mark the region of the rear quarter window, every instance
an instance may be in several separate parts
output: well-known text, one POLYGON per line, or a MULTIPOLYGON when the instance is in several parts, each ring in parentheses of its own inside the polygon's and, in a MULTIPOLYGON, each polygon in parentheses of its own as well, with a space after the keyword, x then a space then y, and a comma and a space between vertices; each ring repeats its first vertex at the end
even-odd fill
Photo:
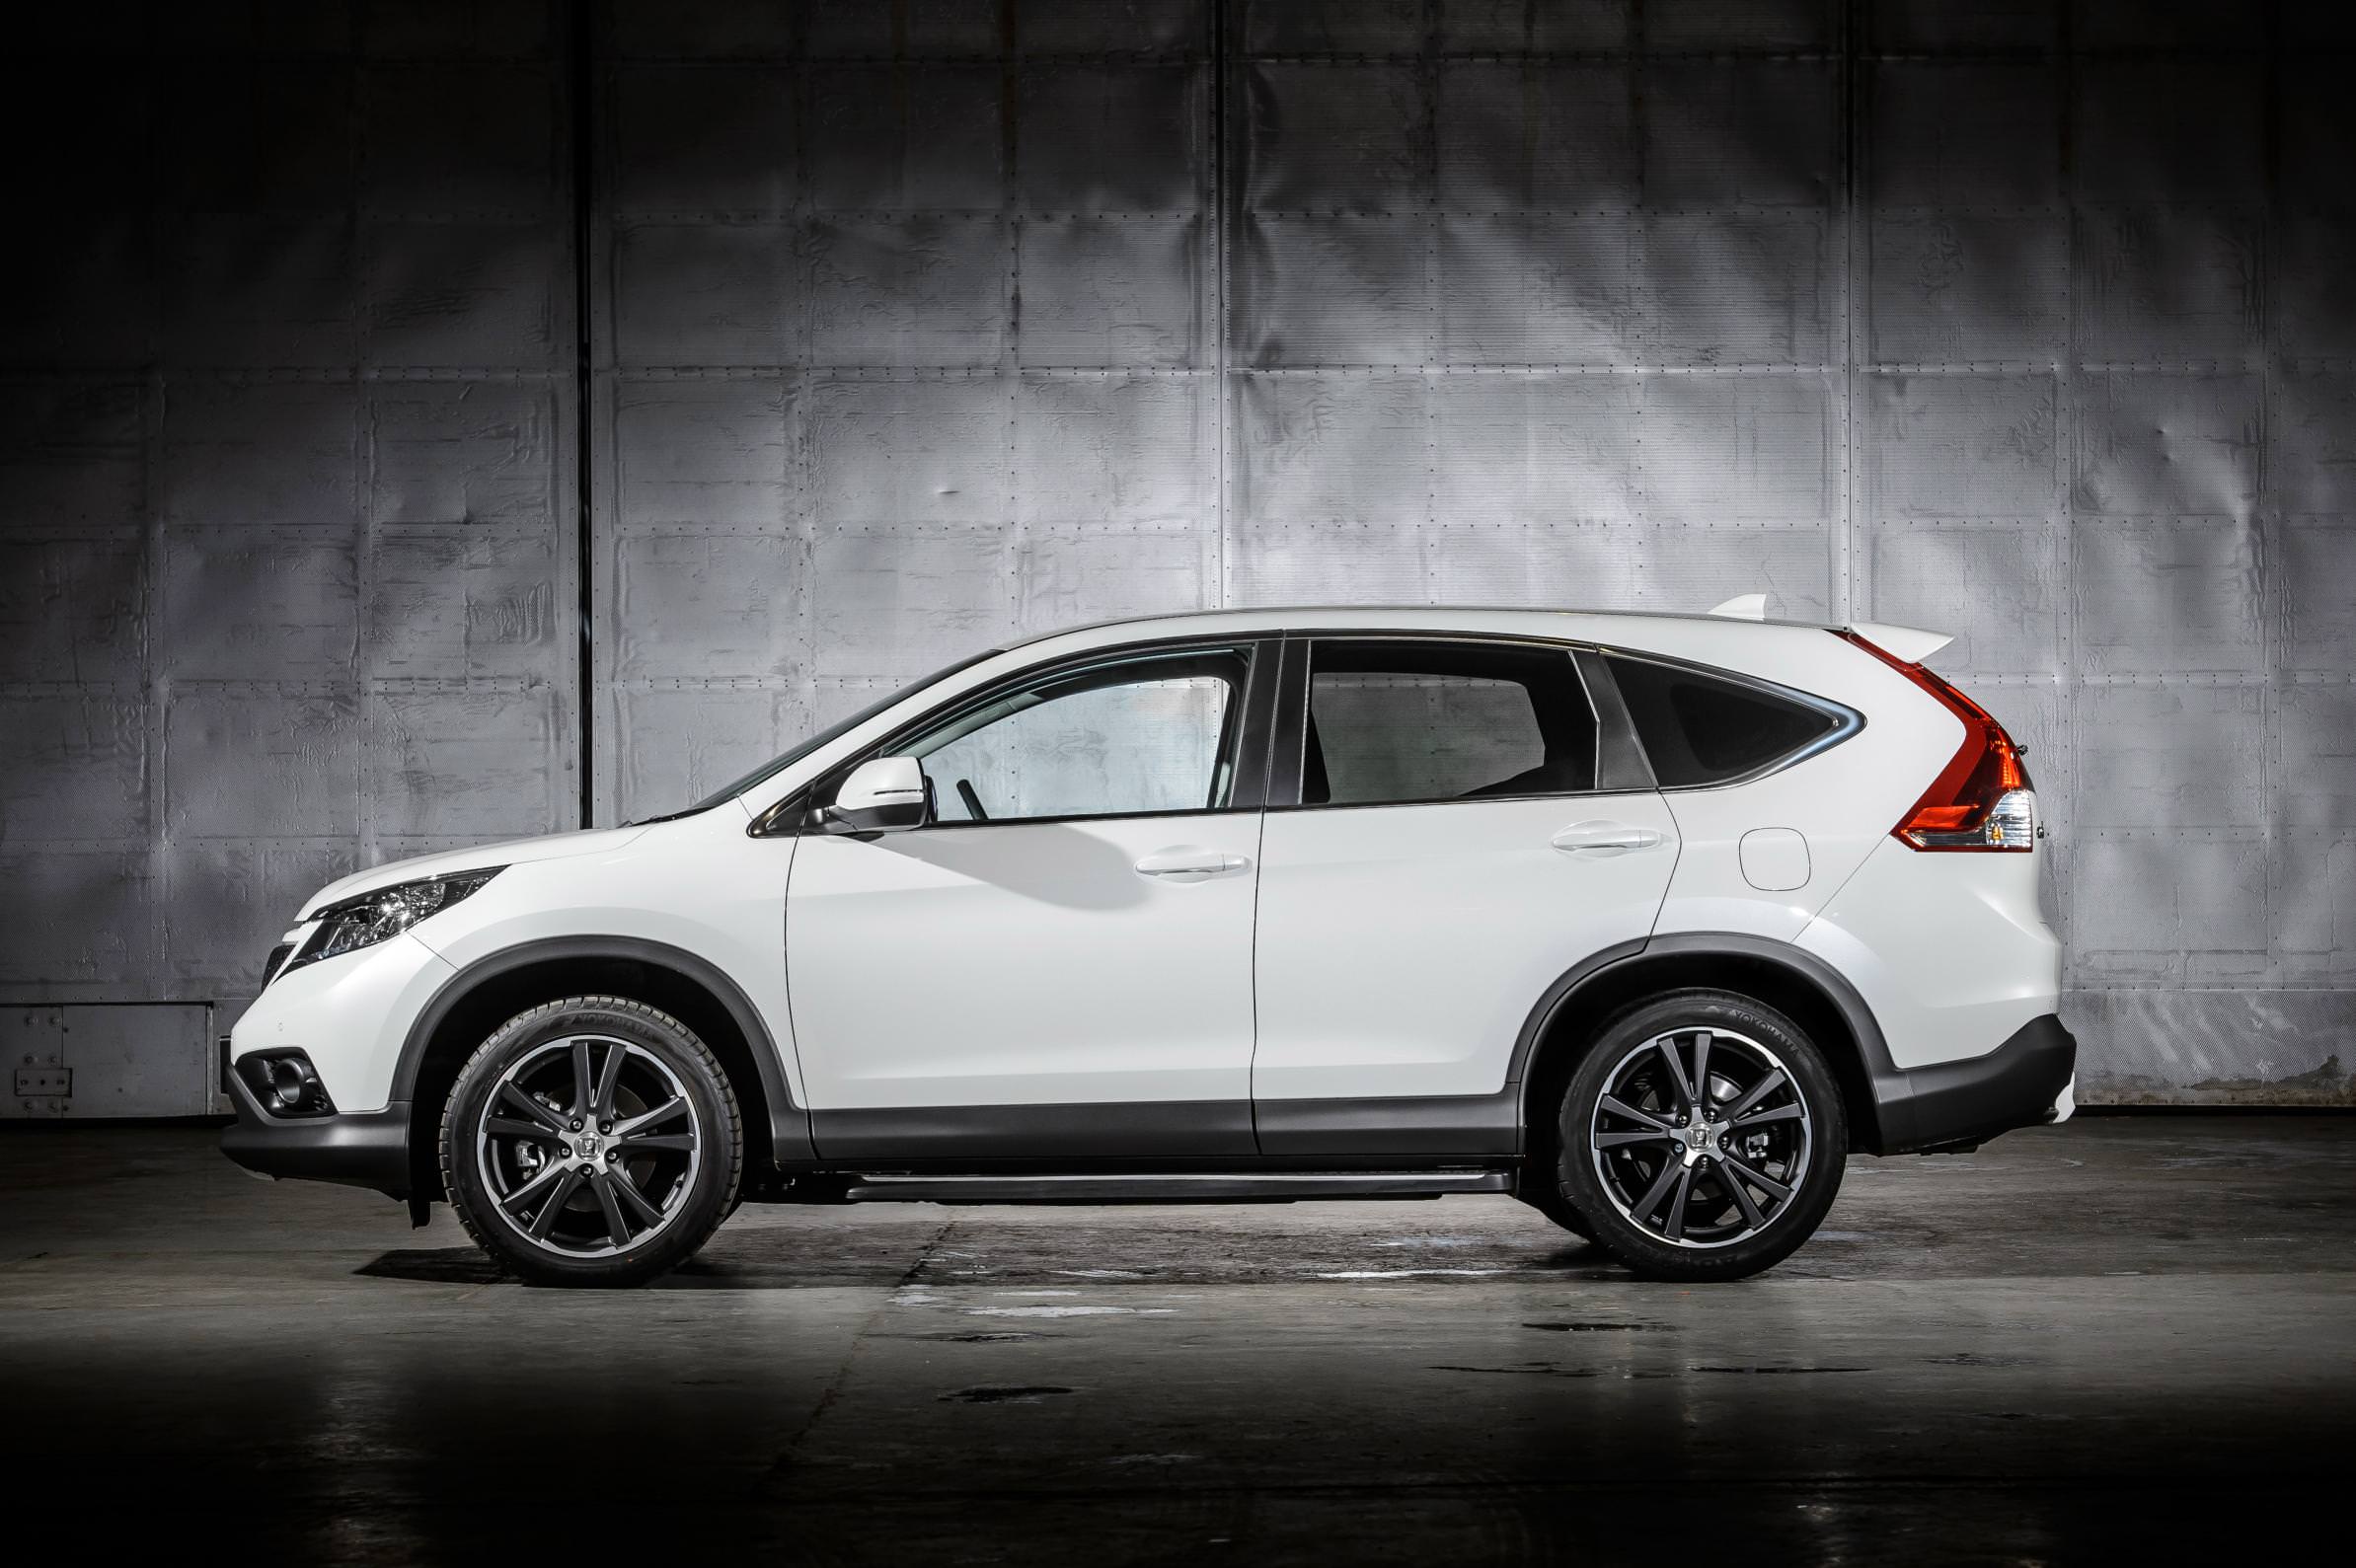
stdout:
POLYGON ((1613 654, 1609 666, 1661 787, 1708 785, 1734 780, 1779 762, 1827 735, 1840 721, 1823 709, 1739 682, 1681 667, 1613 654))

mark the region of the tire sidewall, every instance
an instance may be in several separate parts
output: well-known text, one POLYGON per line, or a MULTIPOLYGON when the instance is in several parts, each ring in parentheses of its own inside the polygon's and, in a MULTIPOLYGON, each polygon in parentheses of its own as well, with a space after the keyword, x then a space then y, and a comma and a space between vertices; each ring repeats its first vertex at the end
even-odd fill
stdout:
POLYGON ((574 999, 528 1010, 494 1032, 469 1061, 453 1086, 441 1128, 441 1158, 449 1200, 474 1239, 504 1266, 531 1284, 635 1285, 663 1273, 694 1253, 735 1205, 741 1162, 741 1138, 734 1098, 722 1072, 702 1041, 675 1020, 651 1008, 614 999, 574 999), (518 1060, 553 1040, 577 1035, 619 1038, 654 1054, 680 1083, 696 1118, 702 1157, 681 1209, 660 1232, 612 1255, 575 1258, 542 1249, 517 1233, 498 1213, 478 1159, 476 1130, 502 1075, 518 1060))
POLYGON ((1693 1281, 1739 1279, 1771 1267, 1808 1240, 1838 1194, 1848 1148, 1846 1113, 1837 1080, 1818 1049, 1790 1019, 1772 1008, 1729 993, 1690 990, 1632 1007, 1606 1024, 1571 1076, 1558 1116, 1557 1180, 1567 1202, 1587 1220, 1595 1240, 1634 1272, 1657 1278, 1693 1281), (1679 1247, 1652 1235, 1621 1214, 1594 1168, 1590 1147, 1590 1119, 1607 1081, 1629 1051, 1665 1032, 1706 1026, 1752 1037, 1782 1059, 1806 1104, 1811 1121, 1811 1163, 1798 1193, 1760 1234, 1714 1249, 1679 1247))

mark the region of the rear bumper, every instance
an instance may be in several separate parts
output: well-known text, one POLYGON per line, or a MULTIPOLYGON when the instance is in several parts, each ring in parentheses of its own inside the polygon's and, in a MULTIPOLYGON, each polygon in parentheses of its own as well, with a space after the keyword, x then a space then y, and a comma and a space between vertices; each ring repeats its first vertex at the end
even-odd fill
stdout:
POLYGON ((279 1118, 266 1113, 235 1072, 222 1077, 236 1106, 238 1121, 223 1134, 222 1153, 244 1168, 268 1177, 322 1180, 370 1188, 401 1200, 410 1196, 410 1104, 395 1100, 381 1110, 302 1118, 279 1118))
POLYGON ((1953 1144, 1978 1142, 2010 1130, 2056 1120, 2056 1106, 2073 1085, 2076 1066, 2076 1041, 2056 1014, 2045 1014, 2030 1020, 1987 1056, 1887 1074, 1875 1080, 1881 1154, 1900 1154, 1953 1144))

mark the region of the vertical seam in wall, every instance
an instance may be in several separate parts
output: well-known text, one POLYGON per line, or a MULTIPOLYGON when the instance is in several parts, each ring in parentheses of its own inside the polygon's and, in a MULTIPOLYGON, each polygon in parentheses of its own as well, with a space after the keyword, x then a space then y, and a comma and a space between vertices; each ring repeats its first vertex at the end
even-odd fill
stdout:
POLYGON ((2277 234, 2280 149, 2281 8, 2278 0, 2269 0, 2263 10, 2264 51, 2260 83, 2260 212, 2257 248, 2259 389, 2252 506, 2254 517, 2253 561, 2264 673, 2258 765, 2265 812, 2261 916, 2265 924, 2266 983, 2278 986, 2289 984, 2280 937, 2278 866, 2293 852, 2282 754, 2288 626, 2285 617, 2287 579, 2283 574, 2287 529, 2278 508, 2270 451, 2278 388, 2275 297, 2267 281, 2280 276, 2277 234))
POLYGON ((1843 345, 1840 518, 1832 545, 1830 613, 1836 624, 1858 620, 1855 585, 1858 570, 1860 419, 1860 312, 1870 293, 1865 281, 1870 263, 1863 196, 1865 185, 1862 164, 1866 149, 1862 132, 1864 60, 1870 41, 1865 26, 1862 0, 1850 0, 1843 10, 1839 103, 1844 250, 1841 280, 1843 345))
POLYGON ((1230 197, 1229 72, 1226 26, 1227 0, 1214 0, 1208 11, 1211 102, 1210 106, 1211 222, 1214 357, 1213 392, 1216 415, 1216 466, 1213 503, 1215 607, 1226 608, 1232 601, 1231 560, 1230 428, 1235 399, 1229 372, 1231 232, 1229 208, 1230 197))
POLYGON ((594 88, 593 18, 590 8, 570 8, 570 46, 572 88, 572 169, 573 267, 575 342, 574 480, 577 762, 578 773, 577 827, 594 826, 596 800, 594 625, 594 538, 592 520, 594 400, 591 186, 594 151, 592 109, 594 88))
MULTIPOLYGON (((2062 227, 2062 262, 2059 281, 2062 299, 2062 351, 2054 368, 2055 482, 2049 513, 2056 519, 2059 564, 2063 585, 2060 637, 2062 746, 2067 756, 2072 812, 2068 853, 2056 885, 2069 888, 2074 881, 2079 825, 2075 816, 2083 793, 2079 714, 2083 686, 2077 661, 2079 605, 2075 516, 2075 446, 2079 430, 2074 395, 2079 348, 2076 281, 2079 244, 2075 197, 2075 41, 2070 9, 2065 7, 2058 14, 2053 41, 2055 57, 2058 220, 2062 227)), ((2061 987, 2065 996, 2072 989, 2076 956, 2071 906, 2057 897, 2055 910, 2063 946, 2061 987)))

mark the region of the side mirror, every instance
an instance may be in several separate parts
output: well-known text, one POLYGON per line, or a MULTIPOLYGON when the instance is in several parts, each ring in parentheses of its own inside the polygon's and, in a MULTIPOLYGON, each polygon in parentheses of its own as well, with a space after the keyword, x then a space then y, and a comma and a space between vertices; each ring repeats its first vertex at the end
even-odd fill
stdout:
POLYGON ((894 756, 872 759, 851 772, 822 815, 830 832, 858 834, 901 831, 925 826, 933 819, 931 784, 916 757, 894 756))

